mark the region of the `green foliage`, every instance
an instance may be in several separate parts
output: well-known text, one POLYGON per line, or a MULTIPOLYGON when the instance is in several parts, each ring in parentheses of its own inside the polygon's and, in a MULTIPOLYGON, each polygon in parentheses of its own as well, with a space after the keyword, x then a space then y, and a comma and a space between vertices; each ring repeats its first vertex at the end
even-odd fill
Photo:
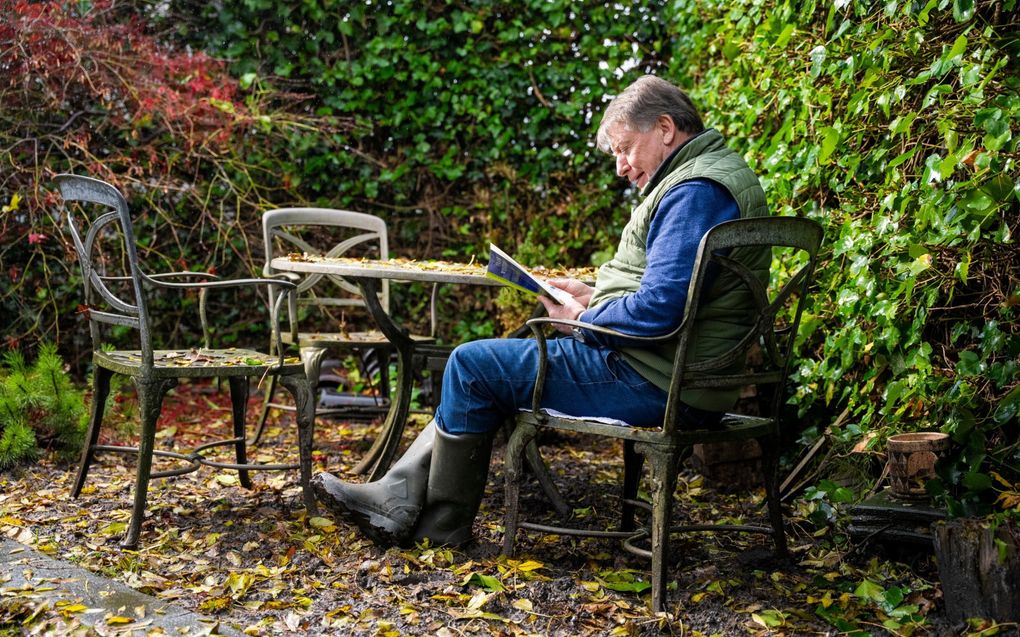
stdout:
POLYGON ((6 469, 19 463, 34 460, 38 455, 40 446, 53 449, 63 461, 74 457, 80 450, 83 443, 87 415, 82 393, 73 386, 54 344, 46 342, 40 346, 36 362, 30 368, 20 352, 12 351, 5 353, 0 371, 0 469, 6 469))
POLYGON ((1020 124, 1015 3, 906 2, 891 1, 881 6, 852 2, 821 3, 788 1, 720 3, 710 0, 696 3, 678 27, 687 48, 704 53, 684 59, 679 72, 697 79, 694 91, 713 122, 732 139, 747 143, 746 154, 760 172, 776 212, 809 216, 825 223, 828 252, 817 275, 819 293, 804 322, 805 356, 795 370, 795 403, 808 418, 847 410, 858 437, 833 436, 850 446, 869 433, 938 428, 951 433, 960 450, 952 484, 971 489, 987 486, 989 466, 1017 476, 1016 413, 1020 342, 1017 308, 1020 290, 1013 275, 1020 263, 1013 241, 1020 204, 1020 172, 1016 130, 1020 124))

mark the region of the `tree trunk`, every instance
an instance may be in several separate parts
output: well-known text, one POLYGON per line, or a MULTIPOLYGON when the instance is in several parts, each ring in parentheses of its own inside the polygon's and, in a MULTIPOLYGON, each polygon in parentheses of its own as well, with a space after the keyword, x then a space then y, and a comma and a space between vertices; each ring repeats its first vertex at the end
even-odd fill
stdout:
POLYGON ((1020 621, 1020 530, 1004 523, 994 530, 983 521, 974 519, 964 520, 959 519, 936 524, 934 528, 934 542, 948 619, 955 622, 977 617, 1003 622, 1020 621))

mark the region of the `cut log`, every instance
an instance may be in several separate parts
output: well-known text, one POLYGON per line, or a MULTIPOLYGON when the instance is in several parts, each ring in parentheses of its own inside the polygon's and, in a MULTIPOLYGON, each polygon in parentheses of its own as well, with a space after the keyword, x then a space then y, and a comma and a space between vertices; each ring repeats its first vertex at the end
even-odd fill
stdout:
POLYGON ((1006 523, 993 530, 984 521, 976 519, 958 519, 934 524, 934 543, 948 619, 955 622, 977 617, 1002 622, 1020 621, 1020 530, 1006 523))

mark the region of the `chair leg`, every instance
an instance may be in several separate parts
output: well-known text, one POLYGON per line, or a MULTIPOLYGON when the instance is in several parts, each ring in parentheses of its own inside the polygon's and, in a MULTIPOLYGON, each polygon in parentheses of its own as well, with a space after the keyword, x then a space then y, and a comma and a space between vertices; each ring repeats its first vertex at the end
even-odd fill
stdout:
MULTIPOLYGON (((230 393, 232 408, 233 431, 235 442, 235 453, 236 463, 240 465, 247 465, 246 444, 246 435, 245 426, 247 410, 247 405, 250 389, 249 379, 245 377, 232 377, 229 380, 230 393)), ((252 484, 248 469, 238 469, 239 483, 245 488, 252 489, 252 484)))
POLYGON ((634 450, 634 441, 624 439, 624 468, 623 491, 623 500, 621 520, 621 531, 632 531, 636 529, 635 514, 637 507, 629 502, 636 500, 642 472, 644 457, 634 450))
POLYGON ((514 556, 519 514, 520 483, 523 478, 525 452, 532 444, 537 434, 537 428, 529 423, 518 423, 511 433, 506 446, 504 468, 505 492, 505 509, 503 554, 509 557, 514 556))
POLYGON ((93 373, 94 386, 88 431, 85 443, 83 447, 76 479, 71 494, 73 498, 78 498, 88 474, 89 468, 95 456, 94 448, 97 443, 106 402, 110 391, 110 384, 113 372, 95 365, 93 373))
POLYGON ((652 561, 651 574, 652 582, 652 612, 660 612, 665 610, 666 600, 666 589, 669 555, 669 537, 672 514, 673 495, 675 490, 677 471, 677 460, 674 453, 657 453, 653 452, 650 462, 650 478, 653 502, 651 543, 652 561))
POLYGON ((137 461, 133 508, 129 525, 121 545, 124 548, 132 549, 137 548, 141 525, 146 507, 148 485, 151 477, 156 427, 165 393, 177 384, 175 379, 146 380, 135 378, 138 393, 141 427, 137 461))
POLYGON ((770 520, 773 530, 773 538, 777 557, 784 560, 789 558, 781 500, 778 468, 779 462, 779 445, 776 436, 758 440, 762 450, 766 497, 770 520))
MULTIPOLYGON (((264 432, 270 409, 278 384, 276 375, 269 377, 263 399, 263 402, 257 424, 257 428, 254 437, 247 444, 254 446, 258 445, 264 432)), ((217 378, 217 383, 221 380, 217 378)))
POLYGON ((308 376, 304 372, 297 374, 288 374, 280 377, 280 381, 291 393, 295 402, 298 433, 300 480, 307 516, 314 516, 318 514, 318 509, 316 500, 310 486, 312 467, 312 451, 314 435, 314 426, 315 406, 312 399, 312 392, 308 376))
POLYGON ((571 514, 572 510, 561 494, 553 481, 548 468, 540 453, 537 443, 532 439, 525 448, 525 457, 531 471, 537 479, 543 491, 560 517, 566 519, 571 514))

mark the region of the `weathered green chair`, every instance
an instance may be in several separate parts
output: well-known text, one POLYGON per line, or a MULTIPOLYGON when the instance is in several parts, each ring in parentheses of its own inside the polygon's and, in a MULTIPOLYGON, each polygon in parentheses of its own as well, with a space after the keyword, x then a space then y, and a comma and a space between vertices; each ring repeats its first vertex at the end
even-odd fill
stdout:
MULTIPOLYGON (((295 288, 292 283, 265 279, 216 280, 212 275, 193 271, 147 275, 139 263, 132 220, 125 198, 110 184, 83 176, 61 175, 56 178, 64 203, 67 224, 82 270, 85 302, 80 311, 88 318, 92 341, 94 390, 88 432, 72 494, 79 497, 97 451, 137 453, 133 511, 121 546, 136 548, 145 510, 149 480, 185 474, 205 465, 238 471, 240 483, 250 489, 249 470, 299 470, 305 505, 311 514, 317 509, 310 487, 314 408, 304 368, 296 358, 285 358, 282 344, 273 355, 245 349, 156 349, 151 329, 149 296, 153 290, 213 290, 243 286, 264 286, 279 305, 295 288), (233 438, 206 443, 186 454, 154 449, 157 422, 165 395, 182 378, 228 378, 233 416, 233 438), (299 464, 248 464, 246 454, 245 419, 250 379, 277 378, 293 395, 297 406, 299 464), (139 447, 97 444, 113 373, 130 377, 137 388, 141 429, 139 447), (138 350, 109 349, 109 331, 104 326, 125 327, 135 331, 138 350), (236 462, 220 462, 205 456, 205 452, 219 445, 232 445, 236 462), (168 457, 185 464, 165 471, 152 472, 153 456, 168 457)), ((272 331, 279 332, 279 323, 273 322, 272 331)))
POLYGON ((550 323, 563 323, 622 338, 625 334, 575 321, 537 318, 528 321, 540 345, 543 360, 538 372, 532 411, 519 414, 506 450, 506 507, 504 553, 513 556, 518 528, 553 534, 620 538, 629 552, 651 559, 651 605, 656 612, 664 609, 670 532, 731 530, 772 533, 777 554, 786 558, 787 550, 778 484, 778 466, 780 421, 787 370, 823 231, 814 221, 787 217, 735 220, 715 227, 702 240, 688 294, 685 317, 697 317, 706 298, 717 293, 717 285, 746 289, 753 301, 753 324, 736 346, 723 354, 707 360, 688 360, 700 328, 710 333, 712 326, 687 319, 671 334, 658 339, 628 338, 649 344, 675 338, 678 345, 664 419, 660 428, 642 428, 571 417, 553 416, 539 409, 545 377, 545 339, 543 328, 550 323), (543 428, 565 430, 622 440, 625 448, 621 530, 606 530, 545 525, 521 521, 519 499, 525 450, 543 428), (695 444, 757 439, 762 448, 770 526, 736 525, 695 525, 671 528, 672 508, 678 468, 687 450, 695 444), (680 391, 701 388, 738 388, 750 385, 772 389, 768 412, 758 416, 726 414, 717 428, 687 430, 680 419, 680 391), (635 528, 635 508, 649 508, 636 497, 644 458, 650 463, 651 528, 635 528), (789 278, 771 294, 766 277, 774 248, 788 248, 798 255, 773 275, 789 273, 789 278), (761 347, 764 362, 748 370, 744 363, 750 350, 761 347))
MULTIPOLYGON (((271 267, 272 259, 294 253, 331 257, 348 257, 374 259, 388 259, 387 226, 381 218, 366 213, 322 208, 285 208, 267 211, 262 217, 265 254, 264 276, 288 279, 297 286, 288 304, 288 329, 281 333, 282 343, 298 347, 308 376, 314 389, 321 375, 322 362, 327 352, 334 351, 346 355, 374 352, 379 362, 380 386, 378 401, 349 402, 332 408, 317 407, 317 415, 343 414, 348 416, 360 412, 385 411, 388 405, 388 366, 392 345, 380 330, 349 330, 345 327, 352 318, 347 312, 363 310, 366 305, 357 286, 342 277, 316 273, 303 275, 291 272, 278 272, 271 267), (298 331, 299 318, 303 326, 310 324, 324 329, 298 331), (300 317, 299 308, 306 308, 300 317)), ((288 405, 274 401, 276 384, 270 379, 253 444, 259 440, 270 408, 293 409, 288 405)), ((430 335, 410 335, 416 345, 434 342, 435 320, 434 308, 430 317, 432 326, 430 335)), ((380 302, 384 311, 389 311, 389 281, 383 279, 380 283, 380 302)), ((366 311, 359 319, 371 321, 366 311)))

